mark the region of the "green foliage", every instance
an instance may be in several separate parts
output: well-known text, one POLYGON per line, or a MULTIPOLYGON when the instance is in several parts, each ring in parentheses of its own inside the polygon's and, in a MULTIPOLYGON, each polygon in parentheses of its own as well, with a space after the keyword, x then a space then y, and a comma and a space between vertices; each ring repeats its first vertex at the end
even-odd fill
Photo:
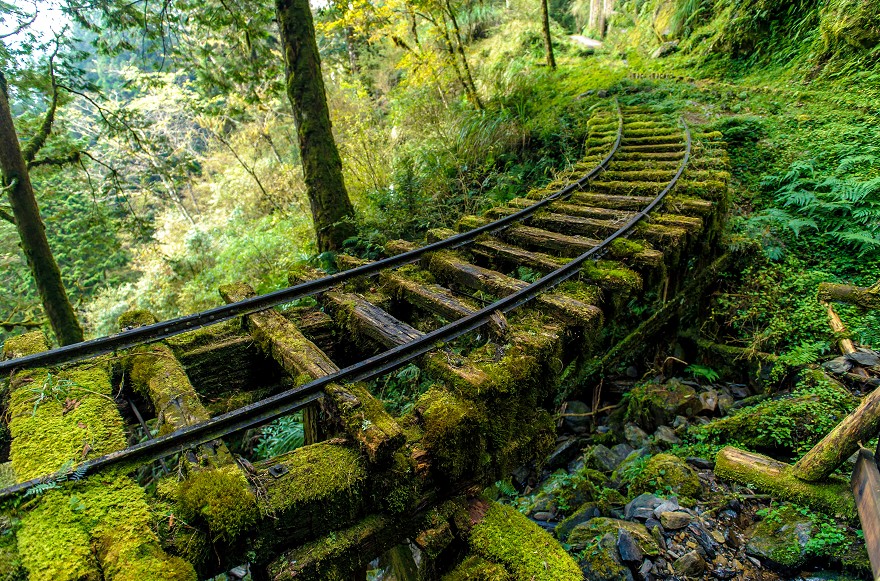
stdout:
POLYGON ((259 460, 274 457, 294 450, 304 445, 304 433, 301 412, 287 416, 282 417, 262 428, 260 438, 253 452, 255 458, 259 460))
POLYGON ((715 370, 710 367, 693 364, 685 368, 685 372, 690 374, 697 379, 703 379, 711 382, 715 382, 720 378, 720 374, 715 370))
POLYGON ((408 413, 418 399, 432 384, 433 380, 416 365, 411 362, 394 373, 387 375, 381 383, 375 385, 372 391, 378 394, 379 399, 383 401, 387 410, 395 416, 408 413))

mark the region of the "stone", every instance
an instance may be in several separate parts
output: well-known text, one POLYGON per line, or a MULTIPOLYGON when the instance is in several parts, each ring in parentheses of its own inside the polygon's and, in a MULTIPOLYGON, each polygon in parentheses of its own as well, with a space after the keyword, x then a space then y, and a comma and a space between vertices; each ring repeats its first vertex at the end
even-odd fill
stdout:
POLYGON ((698 457, 687 457, 686 462, 695 468, 702 470, 709 470, 713 469, 715 464, 713 461, 698 457))
POLYGON ((721 393, 718 397, 718 410, 722 415, 726 415, 732 408, 735 402, 734 398, 729 394, 725 393, 721 393))
POLYGON ((630 492, 637 493, 659 490, 666 490, 680 497, 695 498, 700 495, 702 488, 697 473, 681 459, 669 454, 657 454, 649 459, 642 470, 632 481, 630 485, 630 492))
POLYGON ((728 384, 728 389, 733 396, 737 399, 743 399, 748 397, 752 394, 747 385, 742 384, 728 384))
POLYGON ((677 415, 674 419, 672 423, 672 428, 677 429, 684 428, 688 426, 688 421, 686 417, 679 415, 677 415))
POLYGON ((615 471, 615 477, 625 472, 636 464, 640 462, 641 458, 649 455, 648 448, 638 448, 640 449, 633 450, 620 464, 615 471))
POLYGON ((700 405, 696 390, 692 387, 676 379, 670 379, 664 383, 650 382, 637 384, 632 388, 627 406, 626 419, 638 425, 647 430, 654 431, 659 425, 669 425, 678 416, 690 417, 696 413, 700 405))
POLYGON ((636 425, 632 423, 625 424, 624 433, 624 437, 629 444, 634 448, 642 448, 650 445, 650 438, 646 432, 636 425))
POLYGON ((567 541, 574 551, 579 551, 593 543, 597 539, 608 533, 613 535, 614 542, 613 546, 617 547, 617 541, 621 530, 626 532, 636 544, 643 555, 651 557, 659 554, 658 546, 651 534, 642 524, 613 518, 599 517, 577 526, 570 533, 567 541))
POLYGON ((772 562, 779 566, 791 568, 802 565, 807 558, 806 547, 811 537, 814 527, 811 519, 800 514, 788 505, 775 510, 772 518, 766 518, 752 527, 748 533, 749 539, 746 545, 746 553, 751 557, 757 557, 772 562))
POLYGON ((668 511, 660 514, 659 519, 664 528, 670 530, 677 530, 686 527, 694 519, 691 515, 682 511, 668 511))
POLYGON ((696 522, 691 522, 687 527, 690 534, 697 542, 702 550, 703 554, 706 558, 711 560, 715 558, 718 545, 715 541, 706 531, 700 523, 696 522))
POLYGON ((620 464, 624 460, 626 456, 621 457, 606 446, 600 444, 593 447, 587 454, 587 458, 589 465, 597 470, 608 472, 613 472, 620 464))
POLYGON ((613 446, 611 450, 614 454, 620 458, 620 462, 618 464, 627 458, 634 450, 631 446, 625 443, 621 443, 613 446))
POLYGON ((565 414, 584 414, 588 413, 592 410, 589 405, 581 401, 575 400, 570 400, 563 403, 561 413, 563 414, 561 427, 563 431, 577 434, 589 431, 593 419, 589 416, 574 416, 565 414))
POLYGON ((638 368, 636 368, 636 367, 632 365, 626 368, 625 375, 628 377, 632 379, 637 379, 639 376, 638 368))
POLYGON ((659 519, 659 515, 665 512, 675 511, 680 508, 678 501, 675 496, 663 501, 663 502, 654 509, 654 513, 655 517, 659 519))
POLYGON ((638 544, 630 533, 626 529, 618 529, 617 547, 621 560, 627 563, 638 563, 642 561, 644 556, 638 544))
POLYGON ((850 353, 846 355, 846 358, 863 366, 870 367, 880 365, 880 355, 874 351, 862 348, 858 348, 857 352, 850 353))
POLYGON ((564 467, 573 459, 577 456, 581 449, 580 441, 576 438, 569 438, 559 443, 554 450, 548 457, 544 467, 550 470, 554 470, 558 468, 564 467))
POLYGON ((654 516, 654 511, 647 507, 641 507, 633 510, 632 514, 629 520, 641 520, 646 521, 654 516))
POLYGON ((691 550, 675 560, 672 566, 675 573, 688 577, 698 577, 702 575, 706 568, 706 563, 696 550, 691 550))
POLYGON ((537 512, 532 515, 532 519, 539 521, 545 521, 543 522, 549 521, 554 517, 553 513, 546 511, 540 511, 542 512, 537 512))
POLYGON ((652 511, 663 502, 659 497, 649 493, 645 493, 636 497, 628 503, 626 504, 624 512, 625 518, 629 520, 633 517, 634 512, 638 509, 646 508, 652 511))
POLYGON ((712 414, 716 411, 718 403, 718 392, 713 390, 709 390, 699 394, 698 397, 699 403, 698 414, 712 414))
POLYGON ((635 581, 629 568, 620 561, 616 547, 616 540, 615 535, 609 532, 602 536, 591 545, 592 550, 584 551, 583 559, 580 564, 585 579, 597 581, 635 581))
POLYGON ((555 534, 560 540, 565 540, 573 529, 577 526, 602 515, 597 505, 588 503, 582 506, 570 516, 566 518, 555 527, 555 534))
POLYGON ((671 427, 663 425, 657 428, 654 433, 654 437, 656 441, 663 443, 671 447, 677 444, 682 443, 671 427))
POLYGON ((710 575, 715 578, 724 580, 733 579, 737 574, 736 570, 720 567, 710 570, 710 575))
POLYGON ((639 574, 642 579, 648 579, 650 576, 653 568, 653 564, 649 559, 645 559, 638 571, 639 574))

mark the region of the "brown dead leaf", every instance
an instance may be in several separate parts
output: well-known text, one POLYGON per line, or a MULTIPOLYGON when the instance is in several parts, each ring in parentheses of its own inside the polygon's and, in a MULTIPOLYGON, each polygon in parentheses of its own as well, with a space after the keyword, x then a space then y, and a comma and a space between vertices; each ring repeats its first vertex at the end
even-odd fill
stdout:
POLYGON ((74 410, 82 403, 78 400, 70 398, 66 398, 62 410, 62 416, 69 412, 74 410))
POLYGON ((93 448, 89 445, 91 444, 86 443, 83 448, 82 453, 82 458, 85 459, 88 454, 92 449, 93 448))

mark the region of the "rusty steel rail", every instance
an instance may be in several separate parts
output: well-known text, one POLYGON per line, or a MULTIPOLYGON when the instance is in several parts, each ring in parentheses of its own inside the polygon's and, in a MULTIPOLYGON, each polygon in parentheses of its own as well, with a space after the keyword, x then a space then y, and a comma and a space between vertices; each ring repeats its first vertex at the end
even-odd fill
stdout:
POLYGON ((526 208, 482 226, 398 255, 386 258, 318 279, 304 282, 293 286, 163 322, 125 330, 119 333, 78 343, 23 357, 0 362, 0 373, 6 373, 14 370, 70 363, 161 340, 189 331, 257 312, 302 298, 318 294, 354 278, 374 275, 383 270, 395 268, 411 263, 428 253, 445 249, 456 248, 472 242, 482 235, 499 231, 513 224, 527 219, 538 210, 575 192, 604 170, 620 146, 623 132, 623 119, 619 104, 615 102, 618 115, 618 128, 615 142, 607 155, 583 177, 526 208))
MULTIPOLYGON (((598 258, 614 240, 627 235, 661 202, 677 183, 689 162, 692 146, 690 129, 682 119, 686 139, 685 153, 677 172, 667 186, 642 210, 597 245, 564 265, 524 288, 464 317, 413 340, 295 388, 283 392, 203 422, 180 429, 165 435, 82 463, 72 468, 78 475, 83 476, 113 465, 140 463, 157 459, 213 440, 228 434, 264 424, 300 409, 320 398, 325 387, 333 383, 361 381, 382 375, 487 323, 496 311, 506 313, 528 302, 540 294, 576 275, 587 261, 598 258)), ((67 474, 50 474, 0 489, 0 500, 15 496, 38 484, 55 481, 67 474)), ((547 205, 547 197, 529 208, 539 208, 547 205)), ((623 131, 619 131, 615 147, 619 145, 623 131)), ((565 189, 571 192, 580 181, 565 189)), ((500 220, 492 224, 497 230, 500 220)), ((436 248, 435 244, 423 248, 436 248)), ((622 115, 619 124, 622 130, 622 115)), ((258 310, 269 308, 263 305, 258 310)))

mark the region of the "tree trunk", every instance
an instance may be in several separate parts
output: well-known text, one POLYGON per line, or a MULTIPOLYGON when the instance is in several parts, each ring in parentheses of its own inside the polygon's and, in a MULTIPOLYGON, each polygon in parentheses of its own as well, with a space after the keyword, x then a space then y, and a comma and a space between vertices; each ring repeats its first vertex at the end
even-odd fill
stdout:
POLYGON ((446 0, 446 6, 449 17, 453 27, 453 32, 456 38, 457 50, 460 57, 467 84, 468 84, 473 103, 478 110, 482 110, 484 107, 479 97, 471 72, 467 59, 456 16, 449 0, 446 0))
POLYGON ((349 61, 350 73, 356 75, 359 71, 358 56, 355 43, 353 29, 350 27, 346 27, 345 34, 346 47, 349 61))
POLYGON ((59 268, 50 249, 26 165, 15 130, 6 92, 6 83, 0 72, 0 170, 2 174, 2 184, 6 189, 21 241, 21 246, 32 272, 46 314, 58 340, 63 346, 83 341, 83 332, 77 320, 62 282, 59 268))
POLYGON ((276 0, 276 13, 281 33, 281 40, 286 62, 286 83, 288 96, 291 101, 300 148, 304 175, 314 221, 319 251, 338 250, 355 231, 353 220, 354 212, 344 184, 341 161, 333 136, 311 11, 308 0, 276 0))
POLYGON ((549 17, 548 0, 541 0, 542 20, 543 33, 547 64, 551 69, 556 69, 556 64, 554 56, 550 27, 549 17))
POLYGON ((870 287, 857 287, 848 285, 829 283, 821 283, 819 287, 818 296, 819 301, 824 302, 842 302, 856 305, 866 309, 880 309, 880 282, 870 287))

